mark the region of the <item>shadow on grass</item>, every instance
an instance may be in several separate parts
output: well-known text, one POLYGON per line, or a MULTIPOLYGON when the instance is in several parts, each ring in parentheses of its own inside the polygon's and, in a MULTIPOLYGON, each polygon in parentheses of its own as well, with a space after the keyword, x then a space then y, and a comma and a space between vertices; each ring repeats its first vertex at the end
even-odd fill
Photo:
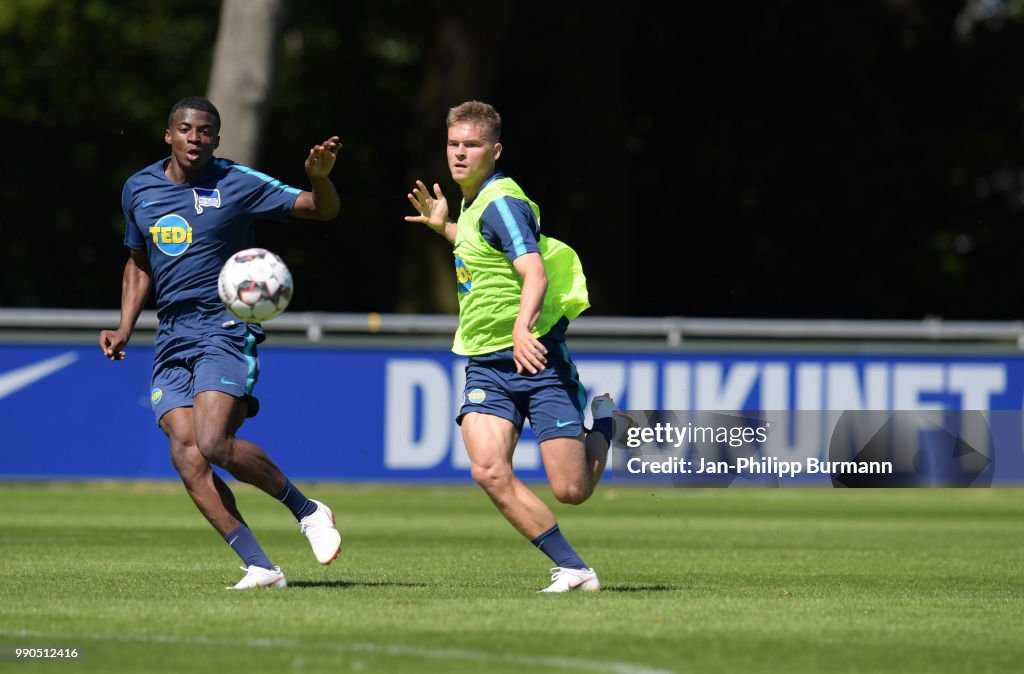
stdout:
POLYGON ((301 588, 305 587, 312 588, 339 588, 362 587, 427 587, 425 583, 400 582, 392 581, 382 581, 364 582, 354 581, 337 580, 333 581, 288 581, 288 588, 296 587, 301 588))
POLYGON ((627 586, 606 586, 602 585, 601 592, 618 592, 622 593, 641 592, 665 592, 678 590, 681 588, 664 585, 649 585, 627 586))

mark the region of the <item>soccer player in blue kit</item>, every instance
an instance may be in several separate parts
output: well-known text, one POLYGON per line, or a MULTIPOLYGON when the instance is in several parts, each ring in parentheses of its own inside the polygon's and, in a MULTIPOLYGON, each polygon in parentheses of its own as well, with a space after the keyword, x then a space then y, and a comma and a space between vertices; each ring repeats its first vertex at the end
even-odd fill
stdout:
POLYGON ((272 563, 239 513, 231 489, 211 467, 218 466, 239 480, 255 486, 280 500, 296 517, 320 564, 329 565, 339 554, 341 540, 331 508, 302 494, 258 445, 235 437, 244 420, 258 413, 258 401, 252 394, 258 375, 257 344, 265 339, 261 326, 240 321, 227 312, 218 296, 217 283, 220 269, 231 253, 254 246, 254 220, 287 221, 290 216, 325 221, 338 216, 339 196, 329 177, 341 145, 336 135, 312 147, 304 165, 313 190, 301 192, 253 169, 213 155, 219 144, 220 114, 208 99, 188 96, 171 106, 165 138, 172 154, 129 177, 121 194, 129 256, 123 275, 120 326, 99 334, 99 347, 110 361, 124 360, 126 345, 153 286, 155 290, 159 328, 156 338, 151 400, 158 425, 168 437, 172 462, 195 505, 244 562, 245 576, 230 589, 283 588, 288 584, 281 569, 272 563))

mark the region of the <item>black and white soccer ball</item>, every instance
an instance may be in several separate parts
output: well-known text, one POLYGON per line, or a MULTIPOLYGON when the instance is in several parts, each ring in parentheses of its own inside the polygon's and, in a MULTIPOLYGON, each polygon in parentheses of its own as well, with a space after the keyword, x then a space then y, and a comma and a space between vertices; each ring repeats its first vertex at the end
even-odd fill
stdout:
POLYGON ((238 318, 247 322, 258 323, 268 321, 278 316, 287 308, 293 293, 293 282, 291 274, 281 257, 265 249, 259 248, 250 248, 235 253, 228 258, 220 272, 218 282, 219 296, 229 312, 238 318))

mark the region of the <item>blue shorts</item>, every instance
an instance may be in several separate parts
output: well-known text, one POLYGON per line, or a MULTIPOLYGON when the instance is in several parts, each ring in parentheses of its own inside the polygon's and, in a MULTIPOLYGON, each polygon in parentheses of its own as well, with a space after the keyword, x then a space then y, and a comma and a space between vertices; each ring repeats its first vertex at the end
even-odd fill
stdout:
POLYGON ((461 425, 463 416, 472 412, 489 414, 510 420, 521 432, 525 419, 529 419, 531 427, 539 441, 560 437, 576 437, 583 432, 583 412, 586 401, 586 393, 563 340, 542 340, 547 350, 547 367, 535 374, 517 373, 511 349, 470 358, 466 368, 466 382, 462 405, 456 421, 461 425))
POLYGON ((245 398, 248 404, 248 417, 254 417, 259 411, 259 402, 252 394, 260 372, 256 345, 264 339, 262 331, 241 321, 211 322, 199 316, 183 316, 162 321, 157 339, 151 388, 151 404, 158 424, 163 415, 175 408, 192 406, 195 395, 207 391, 220 391, 236 397, 245 398))

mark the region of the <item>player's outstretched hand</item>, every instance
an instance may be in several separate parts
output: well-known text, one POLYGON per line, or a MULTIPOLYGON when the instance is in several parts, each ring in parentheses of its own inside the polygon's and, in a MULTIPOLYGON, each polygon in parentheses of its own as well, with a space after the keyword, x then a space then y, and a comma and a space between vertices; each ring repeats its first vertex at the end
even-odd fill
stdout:
POLYGON ((434 196, 432 197, 422 181, 417 180, 416 185, 406 197, 420 215, 414 216, 407 216, 403 218, 408 222, 425 224, 444 237, 449 211, 447 201, 438 183, 433 184, 434 196))
POLYGON ((311 178, 325 177, 329 175, 334 166, 337 155, 342 146, 338 136, 333 136, 323 142, 312 147, 304 165, 307 175, 311 178))
POLYGON ((126 356, 124 349, 127 340, 115 331, 107 330, 102 330, 99 336, 99 346, 107 358, 113 361, 124 360, 126 356))

